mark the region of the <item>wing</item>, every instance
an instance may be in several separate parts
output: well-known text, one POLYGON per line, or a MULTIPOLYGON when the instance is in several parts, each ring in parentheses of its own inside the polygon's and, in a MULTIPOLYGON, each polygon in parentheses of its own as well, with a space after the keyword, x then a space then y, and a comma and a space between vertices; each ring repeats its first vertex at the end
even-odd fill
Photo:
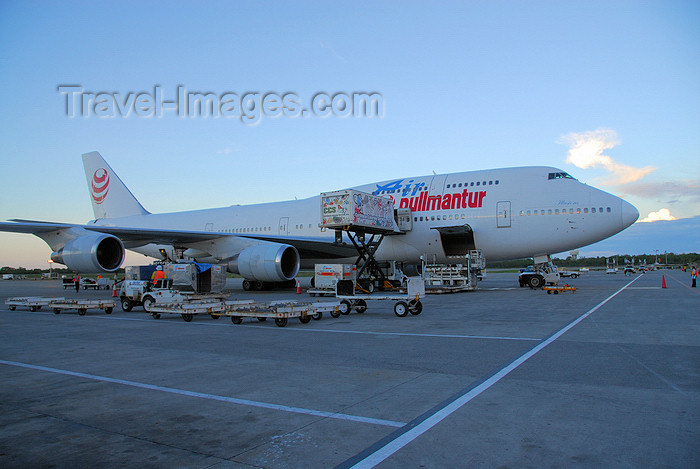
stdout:
POLYGON ((230 237, 246 238, 291 245, 297 249, 302 258, 312 259, 353 257, 358 254, 354 247, 346 244, 336 245, 332 237, 296 237, 245 235, 205 231, 171 230, 144 228, 136 228, 109 226, 91 224, 83 225, 16 219, 9 222, 0 222, 0 231, 34 234, 40 237, 54 232, 76 228, 93 232, 109 234, 119 238, 127 248, 145 245, 150 243, 179 246, 187 246, 195 243, 230 237))

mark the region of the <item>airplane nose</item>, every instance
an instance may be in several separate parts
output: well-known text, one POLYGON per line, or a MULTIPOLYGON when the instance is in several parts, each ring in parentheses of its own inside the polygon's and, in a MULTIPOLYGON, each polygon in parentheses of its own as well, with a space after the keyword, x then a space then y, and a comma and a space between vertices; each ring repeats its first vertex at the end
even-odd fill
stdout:
POLYGON ((637 209, 631 204, 623 200, 621 209, 622 213, 622 221, 623 229, 627 228, 633 224, 637 221, 639 217, 639 213, 637 209))

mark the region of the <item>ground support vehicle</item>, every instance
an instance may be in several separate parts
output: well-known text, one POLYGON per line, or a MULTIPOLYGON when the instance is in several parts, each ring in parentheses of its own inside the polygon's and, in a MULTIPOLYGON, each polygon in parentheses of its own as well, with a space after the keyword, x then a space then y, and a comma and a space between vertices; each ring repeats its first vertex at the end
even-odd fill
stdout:
POLYGON ((528 286, 532 289, 540 289, 547 285, 557 285, 560 279, 560 275, 556 266, 551 262, 538 262, 534 265, 522 270, 519 275, 518 279, 520 287, 528 286))
POLYGON ((259 322, 263 322, 270 318, 274 318, 275 324, 279 327, 285 327, 290 318, 299 318, 301 323, 306 324, 312 319, 316 320, 320 320, 324 312, 328 312, 334 317, 338 317, 340 305, 336 302, 323 302, 307 303, 292 301, 279 301, 268 303, 262 303, 251 300, 230 300, 224 302, 225 306, 224 311, 217 315, 224 316, 229 316, 234 324, 240 324, 245 317, 257 318, 259 322))
POLYGON ((16 297, 7 299, 5 303, 10 311, 14 311, 18 306, 26 307, 32 312, 38 311, 44 306, 48 306, 49 302, 53 300, 63 300, 63 298, 56 298, 34 297, 16 297))
POLYGON ((544 290, 549 294, 558 294, 561 292, 570 291, 573 293, 578 289, 574 286, 566 285, 562 286, 547 286, 543 287, 543 291, 544 290))
POLYGON ((199 294, 191 292, 184 292, 179 290, 175 290, 171 288, 156 288, 143 293, 141 300, 145 311, 152 312, 153 306, 161 305, 184 304, 207 304, 221 302, 226 298, 226 294, 222 293, 211 293, 199 294))
POLYGON ((77 310, 79 315, 84 316, 88 309, 102 309, 107 314, 111 314, 116 304, 114 300, 90 299, 61 299, 53 299, 49 302, 48 307, 53 309, 55 314, 59 314, 64 310, 77 310))
POLYGON ((354 289, 355 285, 349 281, 339 281, 336 288, 336 298, 340 300, 340 305, 339 309, 335 314, 331 313, 332 317, 337 317, 341 314, 347 315, 353 309, 360 314, 364 313, 367 308, 367 301, 396 301, 394 308, 395 315, 399 317, 405 317, 409 312, 414 315, 419 315, 422 311, 422 304, 420 300, 425 296, 425 286, 422 278, 418 277, 413 277, 408 279, 407 286, 407 293, 403 294, 380 293, 370 294, 356 294, 354 289))

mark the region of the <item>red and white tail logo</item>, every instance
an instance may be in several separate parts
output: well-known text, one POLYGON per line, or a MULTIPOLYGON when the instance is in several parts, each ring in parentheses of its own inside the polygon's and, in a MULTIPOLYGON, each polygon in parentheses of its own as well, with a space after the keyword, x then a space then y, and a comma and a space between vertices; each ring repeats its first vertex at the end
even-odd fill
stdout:
POLYGON ((91 185, 91 195, 96 204, 100 204, 104 201, 109 191, 109 185, 110 181, 108 172, 103 168, 98 168, 95 172, 92 178, 91 185))

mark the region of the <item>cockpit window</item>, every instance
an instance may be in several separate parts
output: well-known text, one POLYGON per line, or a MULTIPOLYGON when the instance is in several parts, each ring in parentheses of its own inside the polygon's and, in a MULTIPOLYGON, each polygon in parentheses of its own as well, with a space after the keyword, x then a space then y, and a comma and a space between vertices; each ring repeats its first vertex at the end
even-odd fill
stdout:
POLYGON ((556 179, 576 179, 567 173, 563 172, 557 172, 555 173, 549 173, 548 178, 549 180, 556 179))

